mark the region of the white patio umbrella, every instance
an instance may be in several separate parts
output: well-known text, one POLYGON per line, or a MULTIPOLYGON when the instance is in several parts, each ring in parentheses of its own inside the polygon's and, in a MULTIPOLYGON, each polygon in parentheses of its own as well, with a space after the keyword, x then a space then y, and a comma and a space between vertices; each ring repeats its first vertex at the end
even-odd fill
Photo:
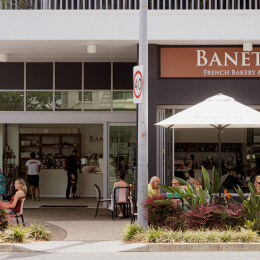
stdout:
POLYGON ((255 128, 260 127, 260 113, 257 111, 234 100, 233 98, 226 96, 222 94, 217 95, 209 98, 204 101, 185 110, 154 125, 161 126, 168 128, 210 128, 215 127, 218 131, 218 139, 219 147, 218 151, 219 163, 219 177, 221 177, 221 131, 225 128, 255 128))

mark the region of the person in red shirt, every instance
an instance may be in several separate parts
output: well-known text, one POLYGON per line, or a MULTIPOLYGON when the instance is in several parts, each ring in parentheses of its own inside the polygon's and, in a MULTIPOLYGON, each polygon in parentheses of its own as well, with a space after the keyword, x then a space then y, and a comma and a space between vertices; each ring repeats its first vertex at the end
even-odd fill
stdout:
POLYGON ((72 199, 76 199, 77 195, 76 194, 77 186, 77 182, 75 174, 71 174, 71 185, 70 185, 72 188, 72 199))

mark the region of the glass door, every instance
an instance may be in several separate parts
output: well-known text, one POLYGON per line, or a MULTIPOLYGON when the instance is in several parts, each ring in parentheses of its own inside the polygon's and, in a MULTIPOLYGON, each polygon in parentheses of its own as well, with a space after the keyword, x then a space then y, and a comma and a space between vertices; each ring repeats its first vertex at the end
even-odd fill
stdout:
POLYGON ((136 191, 136 183, 137 179, 136 172, 136 128, 135 124, 116 124, 109 124, 109 159, 108 163, 109 175, 109 197, 113 188, 113 184, 119 180, 119 172, 122 170, 127 173, 125 179, 126 182, 133 185, 136 191))

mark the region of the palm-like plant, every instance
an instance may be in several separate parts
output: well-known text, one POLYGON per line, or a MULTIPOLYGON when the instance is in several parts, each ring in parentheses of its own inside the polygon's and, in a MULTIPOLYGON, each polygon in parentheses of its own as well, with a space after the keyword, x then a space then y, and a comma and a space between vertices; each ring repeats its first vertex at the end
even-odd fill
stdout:
POLYGON ((249 181, 248 183, 248 187, 250 192, 250 198, 247 199, 244 195, 244 194, 241 188, 238 185, 238 189, 234 188, 237 193, 238 193, 243 204, 247 212, 246 214, 246 218, 251 221, 253 222, 254 220, 255 224, 255 227, 253 227, 257 230, 260 230, 260 196, 259 191, 257 191, 254 185, 249 181))
MULTIPOLYGON (((221 186, 229 175, 229 173, 226 174, 219 179, 218 173, 215 167, 214 165, 212 172, 213 174, 212 184, 210 184, 210 182, 209 175, 207 171, 203 166, 202 168, 202 172, 203 174, 201 179, 202 181, 202 188, 199 187, 198 192, 199 192, 197 196, 197 188, 191 184, 189 180, 187 181, 177 177, 173 177, 182 183, 184 186, 185 184, 187 188, 186 192, 182 187, 174 188, 166 186, 159 184, 160 187, 167 192, 168 192, 174 195, 176 193, 180 195, 190 206, 195 207, 199 204, 206 205, 210 200, 208 196, 211 198, 211 202, 215 201, 215 199, 219 190, 221 186)), ((174 203, 170 200, 161 200, 159 201, 155 201, 159 203, 170 204, 174 205, 172 204, 174 203)))

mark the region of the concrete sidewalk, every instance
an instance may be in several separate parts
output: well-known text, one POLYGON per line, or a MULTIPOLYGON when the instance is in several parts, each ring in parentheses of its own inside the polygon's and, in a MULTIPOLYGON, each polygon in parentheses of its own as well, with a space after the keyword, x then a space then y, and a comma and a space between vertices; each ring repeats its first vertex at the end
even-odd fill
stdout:
POLYGON ((118 218, 114 221, 111 217, 112 215, 110 210, 100 208, 98 212, 97 218, 94 217, 96 209, 82 208, 68 208, 70 209, 62 208, 41 208, 37 209, 25 209, 24 212, 25 222, 26 226, 30 226, 30 223, 36 222, 38 224, 42 224, 49 228, 53 231, 54 235, 52 241, 78 240, 81 241, 105 241, 109 240, 113 241, 117 240, 121 240, 122 229, 128 224, 130 224, 130 219, 124 218, 118 218))
POLYGON ((27 244, 0 244, 0 252, 30 252, 59 253, 104 253, 127 252, 214 252, 225 251, 223 252, 232 251, 260 251, 260 243, 232 243, 214 244, 206 243, 208 244, 192 243, 177 243, 175 244, 171 243, 167 244, 145 243, 125 243, 121 241, 52 241, 47 242, 38 242, 27 244))

